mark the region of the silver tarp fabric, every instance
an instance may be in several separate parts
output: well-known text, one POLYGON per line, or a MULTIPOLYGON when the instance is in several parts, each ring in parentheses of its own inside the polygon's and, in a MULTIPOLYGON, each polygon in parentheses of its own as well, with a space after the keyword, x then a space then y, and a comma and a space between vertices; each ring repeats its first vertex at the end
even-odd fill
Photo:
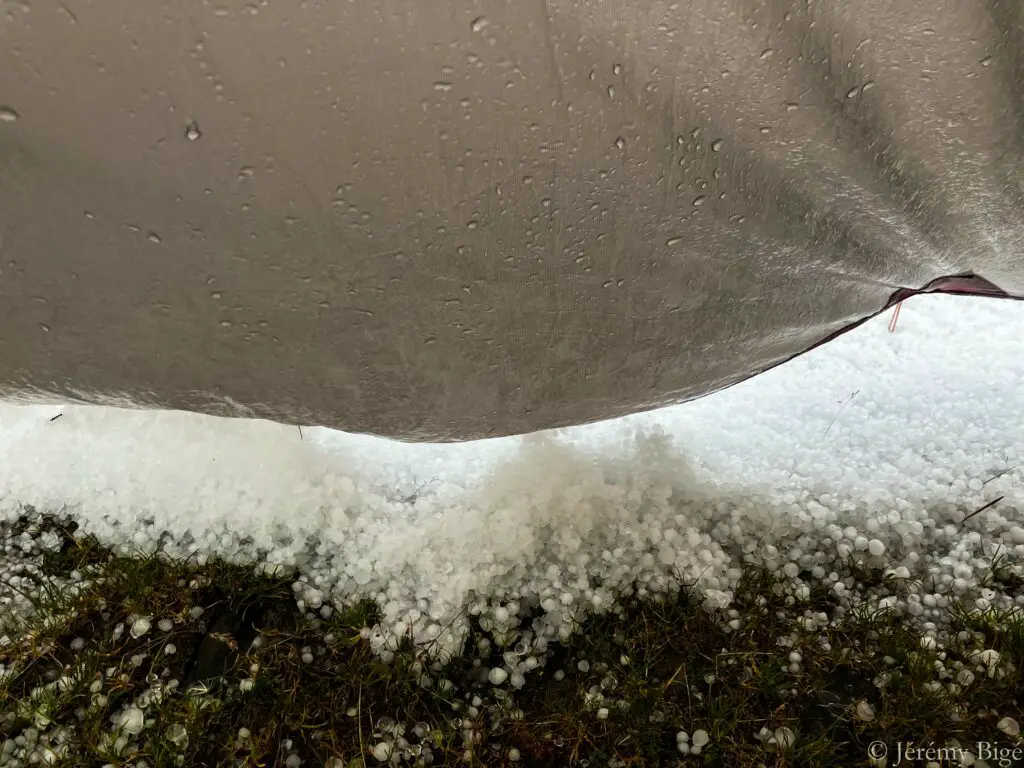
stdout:
POLYGON ((1018 0, 535 0, 460 2, 385 0, 141 2, 137 0, 21 0, 2 5, 0 41, 0 397, 80 401, 264 418, 423 441, 465 440, 584 423, 692 399, 752 376, 879 312, 893 300, 952 276, 976 276, 997 293, 1024 294, 1024 5, 1018 0))

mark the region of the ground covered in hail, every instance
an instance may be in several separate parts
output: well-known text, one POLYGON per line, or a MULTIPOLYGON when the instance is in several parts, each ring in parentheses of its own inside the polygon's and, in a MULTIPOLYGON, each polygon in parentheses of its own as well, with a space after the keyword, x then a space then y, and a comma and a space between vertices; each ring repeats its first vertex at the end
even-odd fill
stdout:
POLYGON ((1024 440, 1024 303, 935 296, 906 301, 893 333, 885 316, 760 377, 685 406, 559 432, 461 445, 407 445, 320 430, 179 414, 62 406, 0 406, 0 765, 269 766, 394 764, 475 765, 771 765, 1024 764, 1020 669, 1024 647, 1024 506, 1020 462, 1024 440))

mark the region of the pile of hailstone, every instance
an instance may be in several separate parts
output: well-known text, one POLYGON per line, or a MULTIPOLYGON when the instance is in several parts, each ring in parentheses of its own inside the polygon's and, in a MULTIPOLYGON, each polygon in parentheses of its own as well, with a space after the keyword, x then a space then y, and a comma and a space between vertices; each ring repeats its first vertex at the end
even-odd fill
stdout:
MULTIPOLYGON (((559 445, 538 441, 530 464, 544 462, 555 478, 576 475, 576 483, 546 482, 541 475, 531 490, 515 484, 518 494, 483 518, 468 508, 431 509, 429 500, 416 503, 434 518, 416 540, 397 534, 375 562, 361 557, 350 538, 335 542, 346 556, 308 558, 295 587, 300 604, 313 608, 370 594, 382 608, 384 618, 368 635, 375 650, 386 660, 406 635, 432 653, 460 654, 468 631, 467 615, 476 617, 505 655, 503 665, 492 670, 491 682, 519 687, 551 642, 568 639, 586 614, 616 610, 621 596, 660 594, 694 584, 709 611, 727 611, 744 568, 760 566, 780 581, 775 587, 794 608, 808 600, 814 587, 831 589, 836 605, 832 615, 807 614, 806 627, 834 623, 856 608, 890 611, 915 623, 925 637, 941 641, 946 636, 948 607, 954 599, 977 611, 1006 610, 1024 604, 1024 594, 1012 595, 981 583, 995 569, 1008 576, 1023 577, 1024 531, 1018 523, 1019 494, 1007 479, 985 488, 988 497, 1003 496, 1002 504, 968 520, 960 507, 952 505, 918 509, 907 503, 860 503, 827 495, 776 500, 694 494, 695 483, 675 457, 666 439, 641 435, 628 473, 617 472, 614 464, 573 466, 581 457, 559 445), (881 573, 880 583, 867 585, 850 573, 881 573), (431 572, 429 584, 420 574, 431 572)), ((738 613, 724 613, 728 625, 739 626, 738 613)))
MULTIPOLYGON (((193 515, 184 530, 170 531, 136 511, 76 515, 83 530, 116 547, 165 551, 176 558, 198 551, 200 563, 214 555, 272 572, 298 571, 294 594, 301 608, 320 617, 369 597, 381 608, 382 620, 364 633, 379 657, 390 660, 402 638, 412 638, 429 660, 463 654, 471 616, 491 635, 501 662, 491 670, 490 683, 520 688, 553 642, 568 640, 588 614, 619 610, 620 598, 671 593, 685 586, 697 589, 707 610, 720 613, 726 626, 739 626, 739 616, 730 606, 742 573, 751 566, 763 568, 780 581, 774 587, 797 611, 817 588, 830 590, 836 607, 829 616, 806 612, 807 628, 838 621, 855 609, 886 610, 915 623, 923 634, 941 643, 947 630, 948 606, 955 600, 976 611, 1005 610, 1024 604, 1024 595, 1007 593, 990 574, 1024 577, 1024 505, 1011 465, 989 481, 948 479, 930 502, 921 487, 907 501, 881 489, 855 499, 807 490, 782 492, 767 498, 700 479, 696 470, 657 429, 629 434, 618 444, 595 450, 582 442, 542 435, 523 439, 519 452, 482 479, 458 481, 447 477, 420 494, 392 496, 365 478, 325 474, 314 487, 298 489, 288 518, 256 518, 243 528, 193 515), (974 517, 965 513, 998 499, 974 517), (858 581, 867 572, 883 578, 858 581)), ((0 599, 18 608, 18 597, 11 591, 0 599)))
MULTIPOLYGON (((62 545, 62 538, 55 531, 42 531, 37 527, 30 524, 18 533, 5 536, 0 542, 0 620, 33 615, 34 607, 31 596, 41 584, 47 583, 58 589, 77 591, 81 573, 72 572, 69 578, 54 578, 44 573, 40 563, 45 552, 56 552, 62 545)), ((10 643, 10 638, 4 635, 0 640, 0 646, 10 643)))
MULTIPOLYGON (((794 491, 768 499, 702 482, 666 437, 656 431, 634 434, 615 450, 590 451, 586 446, 544 436, 524 439, 520 453, 480 486, 445 481, 415 498, 392 498, 366 481, 327 474, 320 483, 314 505, 288 527, 262 527, 257 519, 245 531, 223 528, 172 533, 144 523, 130 528, 111 517, 81 519, 83 529, 118 545, 153 549, 160 542, 171 557, 198 550, 201 562, 213 554, 271 571, 298 570, 294 593, 301 608, 327 617, 331 611, 369 597, 379 605, 383 619, 367 633, 374 650, 387 661, 403 637, 410 637, 431 659, 464 653, 470 617, 477 617, 502 652, 512 652, 495 676, 518 688, 550 643, 569 638, 587 614, 618 610, 619 598, 669 593, 689 585, 699 590, 708 611, 728 611, 743 569, 757 565, 783 581, 775 587, 796 608, 822 585, 835 595, 835 621, 858 607, 890 611, 915 623, 925 636, 943 640, 949 603, 955 599, 976 610, 1004 610, 1024 604, 1024 596, 1001 592, 997 581, 981 585, 995 567, 1008 575, 1023 576, 1024 534, 1021 494, 1010 471, 985 484, 956 482, 957 504, 946 489, 939 504, 911 503, 881 491, 862 499, 794 491), (880 583, 864 584, 851 573, 882 573, 880 583), (972 518, 964 513, 999 497, 1000 502, 972 518)), ((808 614, 808 626, 826 618, 808 614)))

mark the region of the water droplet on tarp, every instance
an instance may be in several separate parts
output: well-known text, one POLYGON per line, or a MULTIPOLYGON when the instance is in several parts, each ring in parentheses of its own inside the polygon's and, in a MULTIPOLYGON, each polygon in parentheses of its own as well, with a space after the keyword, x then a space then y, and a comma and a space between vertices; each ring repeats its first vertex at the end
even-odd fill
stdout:
POLYGON ((0 122, 13 122, 19 119, 20 115, 18 112, 11 107, 7 106, 0 106, 0 122))
POLYGON ((787 102, 785 106, 786 111, 792 112, 799 109, 799 104, 792 102, 787 102))
POLYGON ((185 136, 189 141, 194 141, 200 138, 202 134, 196 122, 191 122, 186 125, 185 136))
POLYGON ((239 172, 239 179, 248 179, 253 177, 254 170, 251 166, 243 166, 239 172))
POLYGON ((622 71, 622 65, 617 63, 615 63, 612 68, 613 74, 618 75, 620 75, 622 71))
POLYGON ((52 328, 48 325, 44 323, 39 323, 39 326, 43 332, 50 332, 52 328))
POLYGON ((452 83, 445 81, 438 81, 433 84, 434 90, 442 92, 447 92, 451 90, 453 86, 452 83))
POLYGON ((849 99, 854 98, 860 94, 861 90, 860 86, 855 86, 849 90, 846 94, 846 98, 849 99))
POLYGON ((693 207, 701 206, 706 201, 706 197, 702 195, 695 198, 692 203, 693 207))
POLYGON ((763 60, 769 58, 774 52, 774 48, 767 48, 761 52, 759 59, 763 60))
POLYGON ((615 146, 621 150, 625 148, 626 142, 624 138, 620 136, 615 139, 615 146))
POLYGON ((475 33, 481 33, 489 24, 489 20, 483 16, 479 16, 472 21, 470 26, 472 31, 475 33))
POLYGON ((683 237, 671 237, 666 241, 666 245, 671 247, 676 245, 683 241, 683 237))
POLYGON ((723 148, 724 144, 724 139, 715 139, 711 144, 711 149, 715 152, 719 152, 723 148))
POLYGON ((147 235, 147 239, 151 242, 158 244, 162 242, 161 238, 157 233, 153 232, 149 232, 147 235))

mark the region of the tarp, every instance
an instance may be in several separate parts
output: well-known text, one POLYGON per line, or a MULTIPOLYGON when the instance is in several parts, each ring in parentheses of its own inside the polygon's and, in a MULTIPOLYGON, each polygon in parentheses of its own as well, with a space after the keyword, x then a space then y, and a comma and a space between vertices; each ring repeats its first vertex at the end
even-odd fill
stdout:
POLYGON ((1024 295, 1024 6, 1017 0, 685 0, 477 2, 213 0, 201 3, 57 0, 4 4, 0 21, 0 398, 66 400, 254 417, 418 440, 465 440, 584 423, 685 401, 728 386, 793 357, 921 288, 977 286, 994 294, 1024 295))

